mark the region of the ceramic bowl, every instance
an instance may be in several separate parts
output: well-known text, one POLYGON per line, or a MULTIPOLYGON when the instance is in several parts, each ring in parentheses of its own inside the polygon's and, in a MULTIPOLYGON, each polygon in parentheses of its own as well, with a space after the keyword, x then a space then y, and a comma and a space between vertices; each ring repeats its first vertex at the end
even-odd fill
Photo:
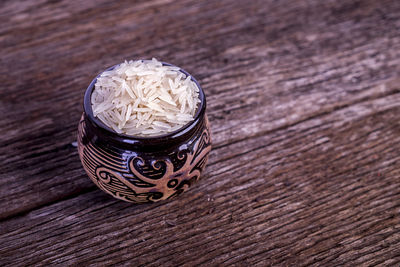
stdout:
MULTIPOLYGON (((90 179, 101 189, 116 198, 126 201, 137 203, 155 202, 175 197, 188 189, 198 180, 206 164, 211 147, 211 141, 209 124, 206 112, 206 97, 198 82, 192 77, 199 89, 199 95, 201 102, 198 107, 194 119, 177 131, 164 135, 153 137, 138 137, 119 134, 112 130, 93 115, 91 104, 91 96, 98 75, 88 87, 84 96, 84 110, 78 128, 78 151, 83 166, 90 179)), ((181 70, 184 74, 189 75, 186 71, 181 70)), ((167 63, 163 65, 172 65, 167 63)))

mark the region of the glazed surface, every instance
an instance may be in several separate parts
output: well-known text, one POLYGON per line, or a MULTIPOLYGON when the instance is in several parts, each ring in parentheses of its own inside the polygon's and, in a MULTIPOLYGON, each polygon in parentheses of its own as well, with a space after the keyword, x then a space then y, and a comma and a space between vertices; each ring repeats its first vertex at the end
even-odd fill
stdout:
POLYGON ((88 118, 83 114, 79 123, 78 132, 78 145, 79 155, 84 168, 89 177, 99 188, 117 198, 126 201, 138 203, 154 202, 171 198, 180 194, 189 188, 192 184, 198 180, 207 162, 208 156, 211 149, 211 140, 208 120, 206 114, 200 125, 191 137, 183 142, 174 143, 166 149, 157 150, 150 152, 139 149, 133 150, 127 150, 113 144, 108 143, 97 136, 91 136, 88 132, 87 122, 88 118))

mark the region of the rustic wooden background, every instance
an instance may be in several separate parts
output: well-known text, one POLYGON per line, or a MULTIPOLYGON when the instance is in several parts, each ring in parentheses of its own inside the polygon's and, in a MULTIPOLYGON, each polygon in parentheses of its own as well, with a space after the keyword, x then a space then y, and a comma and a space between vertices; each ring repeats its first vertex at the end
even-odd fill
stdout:
POLYGON ((25 1, 6 1, 0 2, 0 213, 0 266, 66 265, 87 266, 127 265, 172 266, 176 265, 197 266, 338 265, 361 266, 377 265, 400 266, 400 2, 396 0, 335 1, 331 0, 203 1, 188 0, 94 1, 39 0, 25 1), (207 95, 209 116, 212 126, 214 145, 205 174, 195 187, 175 200, 151 205, 134 205, 113 199, 95 187, 82 169, 74 143, 85 89, 98 72, 125 59, 139 59, 152 57, 181 66, 198 78, 207 95))

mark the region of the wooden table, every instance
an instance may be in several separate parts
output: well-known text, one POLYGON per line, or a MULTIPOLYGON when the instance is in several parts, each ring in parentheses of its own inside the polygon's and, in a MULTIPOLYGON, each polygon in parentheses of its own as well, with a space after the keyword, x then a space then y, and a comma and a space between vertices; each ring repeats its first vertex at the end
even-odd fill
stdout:
POLYGON ((337 265, 360 266, 378 265, 399 266, 400 260, 400 2, 395 0, 335 1, 304 0, 258 1, 173 1, 169 0, 141 1, 8 1, 0 2, 0 201, 0 266, 73 265, 78 266, 139 265, 162 266, 257 266, 337 265), (200 182, 188 192, 174 200, 156 204, 134 205, 114 199, 99 190, 84 173, 74 144, 85 89, 97 73, 126 59, 143 59, 153 57, 180 66, 197 77, 206 93, 214 144, 206 170, 200 182))

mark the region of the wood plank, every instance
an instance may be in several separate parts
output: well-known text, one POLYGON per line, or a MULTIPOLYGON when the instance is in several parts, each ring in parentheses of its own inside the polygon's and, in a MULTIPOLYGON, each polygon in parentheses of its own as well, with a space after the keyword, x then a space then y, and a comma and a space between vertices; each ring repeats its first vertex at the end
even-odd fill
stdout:
POLYGON ((400 168, 400 123, 398 117, 400 110, 400 5, 398 1, 287 1, 168 1, 86 1, 82 2, 33 0, 20 2, 4 1, 0 4, 0 115, 0 202, 0 265, 136 265, 259 265, 386 265, 397 266, 400 261, 400 168), (82 111, 82 99, 85 88, 96 74, 107 67, 129 58, 149 58, 153 56, 182 67, 197 77, 206 93, 214 143, 206 173, 198 185, 178 199, 164 203, 136 206, 115 200, 95 188, 81 168, 76 149, 71 143, 75 141, 77 124, 82 111))
POLYGON ((375 264, 399 255, 400 225, 398 214, 400 207, 400 170, 398 165, 400 142, 400 127, 395 114, 400 111, 400 93, 359 103, 266 135, 252 141, 260 146, 226 161, 227 167, 221 169, 219 164, 210 164, 207 175, 198 186, 178 200, 160 204, 135 206, 112 199, 97 190, 35 210, 24 216, 10 219, 2 223, 0 251, 5 262, 38 264, 55 263, 70 265, 119 263, 124 265, 149 264, 173 265, 185 262, 188 266, 201 264, 205 265, 251 263, 255 262, 286 265, 296 263, 326 265, 338 265, 350 262, 360 265, 370 262, 375 264), (320 125, 322 119, 326 124, 320 125))
MULTIPOLYGON (((344 25, 336 20, 327 25, 326 17, 331 18, 330 10, 316 3, 309 6, 299 2, 285 10, 282 3, 267 5, 256 2, 254 7, 232 1, 222 5, 216 3, 194 5, 183 13, 181 8, 162 2, 153 4, 166 9, 167 17, 149 24, 150 29, 158 29, 159 24, 171 20, 174 15, 184 20, 192 13, 202 13, 199 24, 190 19, 183 30, 178 32, 176 24, 166 25, 164 47, 159 49, 164 39, 150 41, 151 36, 134 31, 145 39, 137 42, 130 36, 121 35, 112 51, 97 49, 98 43, 82 41, 87 18, 86 14, 93 6, 82 6, 82 12, 76 12, 76 6, 70 3, 65 7, 60 3, 59 11, 69 15, 61 23, 56 15, 51 22, 38 20, 37 25, 31 23, 48 12, 39 8, 36 12, 26 11, 22 12, 27 18, 18 22, 16 33, 2 38, 6 54, 4 64, 15 64, 21 71, 5 75, 1 82, 7 85, 1 92, 1 109, 5 119, 1 120, 1 159, 3 163, 2 174, 5 178, 0 180, 0 190, 7 193, 0 196, 5 205, 0 208, 0 218, 5 218, 95 188, 81 171, 76 151, 70 144, 74 141, 77 122, 80 116, 83 91, 94 75, 106 66, 116 63, 116 58, 132 57, 167 56, 166 60, 182 66, 199 78, 208 96, 209 109, 216 148, 242 139, 283 127, 360 99, 393 93, 393 88, 369 88, 383 83, 398 74, 399 38, 394 28, 392 32, 383 31, 386 27, 374 22, 382 20, 381 13, 372 9, 376 3, 371 1, 363 14, 365 22, 360 25, 353 17, 361 16, 356 10, 345 18, 351 22, 344 25), (35 34, 31 35, 30 45, 6 46, 17 38, 27 38, 25 32, 32 31, 34 26, 43 31, 37 40, 35 34), (353 41, 353 36, 345 33, 351 30, 368 33, 368 42, 353 41), (78 28, 62 31, 54 29, 54 23, 67 25, 75 20, 78 28), (300 24, 293 26, 293 21, 282 21, 282 15, 293 17, 296 13, 300 24), (191 42, 189 33, 195 32, 199 28, 204 30, 196 36, 203 38, 191 42), (136 54, 132 56, 132 48, 120 45, 135 41, 136 54), (284 39, 267 37, 276 34, 277 29, 281 29, 284 39), (195 46, 183 53, 181 45, 190 43, 195 46), (68 75, 52 71, 60 64, 68 75), (257 15, 246 19, 246 13, 257 11, 257 15), (275 10, 265 22, 265 11, 275 10), (224 13, 223 20, 215 17, 216 12, 224 13), (59 59, 53 63, 43 59, 48 57, 59 59), (26 60, 32 60, 35 64, 26 65, 26 60), (61 43, 68 46, 67 55, 61 43), (180 40, 170 44, 172 38, 180 40), (244 117, 247 127, 242 127, 244 117), (305 49, 300 49, 295 46, 301 45, 305 49), (333 42, 329 47, 325 42, 333 42), (216 44, 211 46, 211 40, 216 44)), ((126 21, 137 21, 136 12, 143 7, 124 3, 114 10, 127 9, 126 21)), ((88 38, 105 39, 111 27, 89 31, 88 38)), ((93 23, 109 25, 112 18, 105 18, 101 8, 93 16, 93 23)), ((153 5, 149 6, 147 16, 152 16, 153 5)), ((389 6, 382 5, 378 7, 390 11, 389 6)), ((120 31, 126 31, 122 23, 120 31)))

